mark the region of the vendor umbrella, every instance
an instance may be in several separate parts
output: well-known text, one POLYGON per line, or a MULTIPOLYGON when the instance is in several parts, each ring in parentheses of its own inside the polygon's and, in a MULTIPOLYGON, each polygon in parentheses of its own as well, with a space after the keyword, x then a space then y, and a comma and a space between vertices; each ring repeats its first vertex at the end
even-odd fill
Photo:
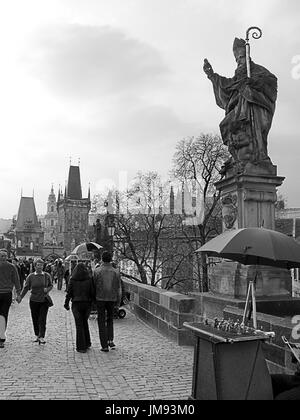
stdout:
POLYGON ((104 247, 94 242, 85 242, 80 244, 74 248, 71 254, 73 254, 77 255, 89 252, 96 251, 104 247))
MULTIPOLYGON (((209 256, 214 256, 239 262, 245 265, 264 265, 289 269, 297 267, 300 267, 300 244, 291 237, 273 230, 262 228, 256 228, 244 228, 227 231, 211 240, 198 249, 196 252, 204 252, 209 256)), ((253 316, 254 327, 256 328, 256 305, 255 300, 254 285, 257 273, 256 273, 254 281, 250 281, 249 284, 243 320, 244 324, 250 293, 252 294, 253 316)))

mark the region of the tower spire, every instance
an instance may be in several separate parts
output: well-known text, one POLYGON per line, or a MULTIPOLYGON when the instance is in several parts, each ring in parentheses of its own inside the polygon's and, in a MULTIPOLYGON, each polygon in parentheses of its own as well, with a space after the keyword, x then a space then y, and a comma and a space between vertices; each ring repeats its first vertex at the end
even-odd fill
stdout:
POLYGON ((174 214, 175 204, 175 200, 173 186, 171 186, 170 195, 170 214, 174 214))
POLYGON ((61 187, 59 183, 58 197, 57 202, 60 201, 61 191, 61 187))

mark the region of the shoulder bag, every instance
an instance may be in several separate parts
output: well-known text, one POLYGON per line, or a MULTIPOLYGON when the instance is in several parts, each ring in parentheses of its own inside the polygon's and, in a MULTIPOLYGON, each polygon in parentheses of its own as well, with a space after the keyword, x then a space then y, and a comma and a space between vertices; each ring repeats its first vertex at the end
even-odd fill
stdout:
MULTIPOLYGON (((45 296, 45 298, 48 304, 48 307, 52 307, 54 304, 52 299, 51 296, 47 293, 45 296)), ((44 273, 45 284, 45 288, 47 287, 46 284, 46 276, 44 273)))

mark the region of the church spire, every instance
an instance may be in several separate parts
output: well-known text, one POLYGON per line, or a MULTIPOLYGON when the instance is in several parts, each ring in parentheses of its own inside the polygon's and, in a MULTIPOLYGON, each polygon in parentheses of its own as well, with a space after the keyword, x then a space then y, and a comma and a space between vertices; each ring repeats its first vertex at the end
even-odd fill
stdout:
POLYGON ((67 190, 66 188, 67 193, 67 197, 74 200, 81 200, 82 198, 81 180, 80 177, 80 170, 79 166, 70 166, 69 171, 67 186, 67 190))
POLYGON ((61 199, 61 187, 59 183, 58 196, 57 201, 60 201, 61 199))

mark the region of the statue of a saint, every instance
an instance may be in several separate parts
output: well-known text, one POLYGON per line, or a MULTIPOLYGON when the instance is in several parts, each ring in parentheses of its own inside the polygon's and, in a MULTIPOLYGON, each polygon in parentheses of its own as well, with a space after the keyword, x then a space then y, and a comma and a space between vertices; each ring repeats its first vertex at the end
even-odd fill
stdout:
POLYGON ((250 78, 247 74, 246 57, 246 42, 242 39, 235 38, 233 45, 233 51, 237 64, 237 68, 233 78, 226 78, 221 76, 214 72, 209 62, 205 58, 203 68, 208 77, 212 82, 217 105, 225 110, 225 117, 220 124, 220 129, 222 138, 225 145, 227 145, 232 158, 227 164, 228 168, 234 167, 239 171, 243 171, 247 163, 267 167, 273 166, 268 155, 267 146, 267 137, 270 130, 275 109, 275 104, 277 97, 277 78, 265 68, 256 64, 250 59, 250 78))

